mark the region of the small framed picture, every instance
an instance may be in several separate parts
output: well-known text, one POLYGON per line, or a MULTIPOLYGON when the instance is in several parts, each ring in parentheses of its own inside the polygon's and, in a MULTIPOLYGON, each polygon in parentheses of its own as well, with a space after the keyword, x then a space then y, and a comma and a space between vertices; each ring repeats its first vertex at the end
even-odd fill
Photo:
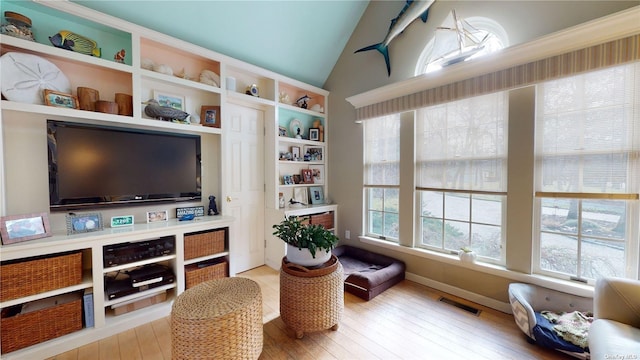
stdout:
POLYGON ((283 185, 292 185, 294 184, 293 177, 290 175, 283 175, 283 185))
POLYGON ((324 198, 323 187, 319 186, 313 186, 309 188, 310 194, 311 204, 324 204, 324 198))
POLYGON ((37 213, 21 215, 5 216, 0 218, 0 237, 4 245, 16 243, 51 236, 51 230, 47 212, 43 212, 41 213, 37 213))
POLYGON ((322 165, 312 165, 308 168, 312 170, 312 175, 314 183, 315 184, 323 184, 324 182, 324 166, 322 165))
POLYGON ((306 205, 308 204, 308 188, 306 187, 296 187, 298 188, 294 188, 293 197, 294 200, 303 204, 306 205))
POLYGON ((293 146, 291 147, 291 151, 293 158, 293 160, 299 160, 300 158, 301 152, 301 148, 297 146, 293 146))
POLYGON ((301 171, 302 183, 307 184, 313 184, 314 182, 313 175, 313 171, 310 169, 301 169, 301 171))
POLYGON ((309 154, 309 161, 322 161, 323 159, 323 148, 321 147, 316 147, 310 146, 312 147, 305 147, 304 151, 305 151, 306 154, 309 154))
POLYGON ((162 106, 170 107, 175 109, 185 111, 186 107, 185 102, 185 98, 184 96, 166 93, 160 91, 154 90, 154 99, 158 101, 158 103, 162 106))
POLYGON ((90 232, 99 231, 103 229, 103 225, 102 216, 100 213, 87 213, 85 214, 72 214, 66 215, 67 235, 90 232))
POLYGON ((319 141, 320 135, 319 137, 320 131, 319 133, 319 128, 310 128, 309 131, 309 140, 315 141, 319 141))
POLYGON ((64 107, 66 108, 77 109, 79 108, 78 98, 72 94, 68 94, 48 89, 44 89, 45 104, 49 106, 64 107))
POLYGON ((201 106, 201 117, 203 125, 217 128, 221 128, 221 123, 220 106, 201 106))
POLYGON ((292 175, 292 176, 294 184, 298 184, 302 183, 302 178, 300 174, 296 174, 292 175))
POLYGON ((159 222, 168 221, 168 214, 167 210, 162 210, 164 211, 153 211, 147 212, 147 223, 159 222))
POLYGON ((283 126, 279 126, 279 136, 285 137, 288 136, 287 132, 287 128, 283 126))

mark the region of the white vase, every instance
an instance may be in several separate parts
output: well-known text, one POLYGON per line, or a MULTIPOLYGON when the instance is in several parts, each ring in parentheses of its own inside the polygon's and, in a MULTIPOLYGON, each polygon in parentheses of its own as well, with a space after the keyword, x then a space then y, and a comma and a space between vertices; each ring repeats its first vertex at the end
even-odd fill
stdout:
POLYGON ((327 252, 326 250, 322 249, 317 249, 315 254, 315 258, 313 258, 310 252, 307 248, 300 249, 287 243, 287 252, 286 256, 288 261, 293 263, 307 267, 315 266, 323 264, 331 259, 331 251, 327 252))
POLYGON ((461 261, 464 262, 470 263, 474 263, 476 259, 476 253, 472 251, 470 252, 466 252, 462 250, 460 250, 458 254, 461 261))

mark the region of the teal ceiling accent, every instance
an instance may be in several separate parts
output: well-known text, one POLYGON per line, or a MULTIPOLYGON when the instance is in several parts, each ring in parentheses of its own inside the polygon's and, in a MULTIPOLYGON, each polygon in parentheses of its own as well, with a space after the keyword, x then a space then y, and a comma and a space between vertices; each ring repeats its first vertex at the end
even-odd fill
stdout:
POLYGON ((310 84, 322 87, 333 68, 368 4, 369 0, 310 0, 288 1, 271 0, 253 1, 216 1, 134 0, 89 1, 71 0, 81 5, 166 34, 310 84))

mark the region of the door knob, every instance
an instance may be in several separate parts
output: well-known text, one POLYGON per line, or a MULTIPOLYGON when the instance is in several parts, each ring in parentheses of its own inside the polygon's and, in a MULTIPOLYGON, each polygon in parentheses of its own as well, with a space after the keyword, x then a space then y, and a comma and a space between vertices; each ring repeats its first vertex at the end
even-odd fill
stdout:
POLYGON ((232 201, 232 197, 231 196, 227 196, 226 199, 226 200, 228 203, 232 201))

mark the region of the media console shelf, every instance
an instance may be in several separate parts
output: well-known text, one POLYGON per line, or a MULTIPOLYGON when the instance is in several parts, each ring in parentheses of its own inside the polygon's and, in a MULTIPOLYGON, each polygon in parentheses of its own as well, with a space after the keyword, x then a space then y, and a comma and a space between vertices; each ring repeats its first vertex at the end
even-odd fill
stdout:
POLYGON ((223 232, 224 244, 198 260, 218 259, 229 263, 229 242, 232 217, 219 215, 199 217, 190 221, 179 221, 174 219, 164 222, 137 224, 128 227, 116 228, 106 228, 100 231, 73 235, 55 234, 51 237, 14 244, 0 247, 0 256, 3 264, 15 262, 51 254, 82 253, 83 280, 77 284, 37 294, 30 294, 23 297, 1 300, 0 308, 4 309, 18 305, 55 296, 79 292, 89 291, 93 293, 93 308, 94 326, 88 328, 83 326, 81 330, 18 350, 2 354, 2 359, 23 359, 46 358, 97 340, 169 315, 173 300, 186 289, 185 268, 195 260, 185 259, 184 238, 194 233, 223 232), (168 267, 175 276, 176 281, 115 299, 109 299, 105 290, 105 275, 152 264, 161 264, 168 267), (165 255, 127 262, 111 266, 105 265, 103 259, 104 249, 117 244, 142 242, 159 239, 175 241, 173 251, 165 255), (120 304, 127 304, 138 299, 144 299, 163 291, 167 294, 164 301, 138 310, 116 315, 112 308, 120 304))

